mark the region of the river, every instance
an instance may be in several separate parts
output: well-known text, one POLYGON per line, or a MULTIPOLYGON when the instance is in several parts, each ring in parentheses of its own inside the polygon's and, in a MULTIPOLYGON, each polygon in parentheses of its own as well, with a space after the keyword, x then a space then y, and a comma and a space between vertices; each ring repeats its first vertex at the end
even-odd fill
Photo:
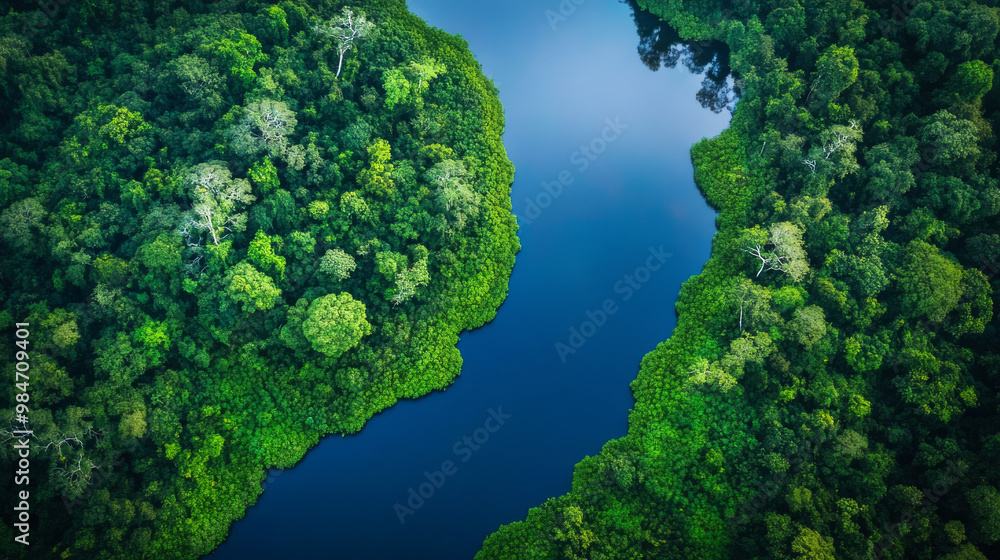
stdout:
POLYGON ((597 454, 605 442, 624 435, 633 401, 629 387, 643 355, 669 336, 675 324, 674 305, 681 283, 701 270, 709 255, 716 217, 694 185, 689 149, 698 139, 718 135, 729 123, 730 111, 708 111, 696 98, 704 77, 680 65, 654 72, 641 59, 667 60, 667 32, 646 31, 645 57, 638 56, 639 38, 629 5, 610 0, 564 0, 526 0, 410 0, 410 8, 434 26, 462 35, 499 89, 506 116, 505 146, 517 170, 512 195, 522 246, 511 280, 508 298, 491 324, 461 336, 462 374, 450 388, 414 401, 402 401, 371 420, 358 436, 326 438, 293 469, 270 473, 262 498, 232 528, 229 539, 207 558, 215 560, 275 559, 472 559, 485 537, 501 525, 525 518, 528 509, 569 490, 573 466, 585 456, 597 454))

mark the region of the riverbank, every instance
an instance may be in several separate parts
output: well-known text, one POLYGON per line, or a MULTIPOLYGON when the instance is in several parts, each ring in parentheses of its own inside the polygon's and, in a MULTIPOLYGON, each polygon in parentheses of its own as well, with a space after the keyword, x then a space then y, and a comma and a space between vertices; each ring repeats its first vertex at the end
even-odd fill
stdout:
POLYGON ((805 2, 776 8, 740 3, 738 13, 655 0, 641 2, 676 27, 684 38, 726 40, 743 93, 729 130, 691 149, 700 188, 721 214, 711 256, 702 273, 686 282, 677 303, 678 326, 673 335, 646 356, 632 388, 636 399, 627 434, 576 465, 572 490, 529 511, 527 520, 502 527, 486 540, 477 558, 859 558, 894 552, 908 557, 987 558, 1000 552, 997 513, 1000 509, 1000 473, 996 468, 996 373, 1000 358, 995 307, 1000 246, 996 217, 1000 211, 994 136, 1000 97, 994 86, 1000 22, 995 9, 972 2, 953 17, 950 3, 928 2, 902 15, 864 5, 805 2), (961 51, 950 48, 952 36, 976 37, 961 51), (982 27, 963 23, 981 15, 982 27))
POLYGON ((628 5, 590 2, 554 32, 533 1, 478 4, 456 1, 420 0, 409 4, 414 13, 450 33, 460 33, 499 90, 505 113, 504 146, 517 171, 511 195, 523 245, 509 283, 508 297, 492 323, 461 336, 462 374, 446 389, 415 400, 403 400, 371 419, 357 436, 326 438, 300 464, 268 482, 267 490, 212 558, 291 555, 303 558, 324 557, 333 541, 341 558, 470 558, 493 529, 518 517, 532 504, 569 489, 572 465, 627 431, 627 412, 634 402, 627 384, 634 379, 639 358, 671 332, 674 303, 682 282, 701 268, 709 254, 715 216, 694 184, 688 146, 703 137, 716 135, 729 124, 729 113, 708 111, 698 100, 705 76, 680 65, 653 73, 631 47, 639 41, 628 5), (528 225, 524 210, 564 169, 573 174, 572 182, 528 225), (557 346, 581 326, 592 336, 562 363, 557 346), (587 312, 601 308, 606 299, 614 299, 618 310, 591 334, 587 312), (599 138, 608 143, 583 171, 573 160, 599 138), (483 422, 491 409, 512 416, 494 433, 483 422), (599 83, 586 61, 601 61, 603 74, 599 83), (621 131, 613 143, 603 138, 613 136, 608 120, 621 131))

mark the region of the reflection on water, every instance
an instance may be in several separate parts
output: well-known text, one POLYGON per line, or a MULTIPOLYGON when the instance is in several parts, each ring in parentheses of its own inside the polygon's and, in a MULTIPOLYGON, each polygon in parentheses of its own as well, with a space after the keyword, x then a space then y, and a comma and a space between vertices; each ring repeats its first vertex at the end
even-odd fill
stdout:
POLYGON ((543 216, 526 228, 527 213, 519 215, 522 249, 509 284, 508 298, 490 325, 461 335, 462 375, 449 388, 416 400, 404 400, 371 419, 359 435, 325 438, 298 466, 270 479, 265 492, 210 560, 293 558, 300 560, 471 559, 487 536, 504 524, 524 519, 530 508, 570 491, 574 465, 626 433, 628 414, 635 402, 629 389, 644 355, 669 336, 675 324, 675 302, 682 283, 701 270, 710 253, 716 216, 694 184, 690 147, 700 139, 717 135, 728 126, 725 54, 710 45, 670 54, 673 34, 648 15, 637 22, 625 3, 577 0, 573 17, 553 30, 543 12, 562 0, 410 0, 406 6, 431 24, 464 37, 484 68, 501 86, 505 123, 504 146, 517 171, 510 195, 517 213, 542 193, 549 197, 543 216), (652 72, 632 52, 639 24, 643 56, 664 71, 652 72), (578 344, 580 330, 587 339, 562 361, 557 344, 578 344), (490 409, 505 423, 495 434, 490 409))
POLYGON ((728 108, 731 113, 735 110, 735 103, 740 93, 738 87, 730 85, 729 48, 721 41, 709 41, 683 42, 677 31, 654 15, 639 8, 635 0, 627 0, 626 4, 630 6, 639 37, 638 54, 645 65, 653 71, 658 71, 661 67, 674 68, 679 62, 694 74, 706 74, 701 88, 695 96, 702 106, 716 113, 728 108))

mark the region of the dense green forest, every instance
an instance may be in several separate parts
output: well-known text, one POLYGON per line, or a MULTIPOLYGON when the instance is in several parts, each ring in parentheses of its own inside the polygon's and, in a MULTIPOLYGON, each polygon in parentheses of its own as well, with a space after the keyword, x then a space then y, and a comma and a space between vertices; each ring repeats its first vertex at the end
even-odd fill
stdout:
MULTIPOLYGON (((641 0, 637 2, 691 41, 717 40, 727 44, 740 98, 729 129, 693 146, 696 181, 719 214, 711 261, 681 288, 675 334, 645 357, 632 388, 636 401, 627 435, 577 464, 571 492, 531 510, 526 520, 502 527, 487 539, 476 559, 760 559, 793 560, 874 559, 981 560, 1000 557, 1000 338, 995 306, 1000 272, 1000 199, 996 137, 1000 105, 1000 12, 995 1, 863 2, 859 0, 641 0)), ((655 51, 660 28, 637 15, 642 60, 654 66, 675 58, 655 51)))
POLYGON ((464 40, 429 28, 399 1, 286 0, 154 1, 63 0, 5 3, 0 14, 0 289, 4 387, 2 464, 13 474, 17 460, 15 430, 30 429, 30 547, 13 542, 14 477, 3 475, 0 490, 5 497, 0 552, 2 558, 195 558, 215 548, 260 493, 266 469, 290 467, 323 435, 357 433, 371 416, 398 401, 447 387, 461 371, 457 334, 488 322, 504 298, 518 243, 510 199, 513 168, 500 141, 504 123, 496 88, 483 75, 464 40), (15 323, 28 323, 30 334, 16 334, 15 323))

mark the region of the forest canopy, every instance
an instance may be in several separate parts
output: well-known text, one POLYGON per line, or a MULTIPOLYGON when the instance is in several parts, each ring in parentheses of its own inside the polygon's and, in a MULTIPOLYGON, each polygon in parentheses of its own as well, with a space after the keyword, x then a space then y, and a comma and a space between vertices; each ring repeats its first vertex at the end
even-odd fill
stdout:
POLYGON ((543 558, 576 559, 772 559, 776 560, 891 559, 983 560, 1000 557, 1000 378, 1000 335, 996 311, 1000 286, 1000 188, 996 138, 1000 104, 1000 12, 995 1, 864 2, 859 0, 684 1, 642 0, 633 3, 639 37, 638 56, 651 67, 675 64, 683 52, 688 68, 705 66, 706 40, 727 45, 738 102, 729 129, 692 147, 696 182, 719 213, 712 255, 703 272, 684 283, 677 305, 678 325, 670 339, 645 356, 632 388, 636 403, 629 416, 629 433, 576 465, 571 492, 531 509, 525 520, 506 525, 487 538, 476 560, 543 558), (673 32, 691 43, 679 46, 662 40, 673 32))
MULTIPOLYGON (((324 434, 357 432, 371 416, 398 401, 445 388, 459 373, 458 333, 489 321, 504 298, 518 243, 509 194, 514 171, 501 144, 504 121, 495 86, 484 76, 464 40, 429 28, 399 1, 136 1, 74 0, 47 14, 26 1, 0 14, 0 317, 5 347, 14 348, 14 323, 30 323, 28 422, 15 422, 15 386, 5 384, 3 463, 14 463, 13 430, 31 428, 32 504, 32 547, 14 543, 11 524, 0 527, 4 558, 196 558, 211 551, 259 495, 266 469, 292 467, 324 434)), ((4 357, 3 374, 13 380, 15 363, 4 357)), ((12 478, 0 484, 4 496, 15 496, 12 478)))

